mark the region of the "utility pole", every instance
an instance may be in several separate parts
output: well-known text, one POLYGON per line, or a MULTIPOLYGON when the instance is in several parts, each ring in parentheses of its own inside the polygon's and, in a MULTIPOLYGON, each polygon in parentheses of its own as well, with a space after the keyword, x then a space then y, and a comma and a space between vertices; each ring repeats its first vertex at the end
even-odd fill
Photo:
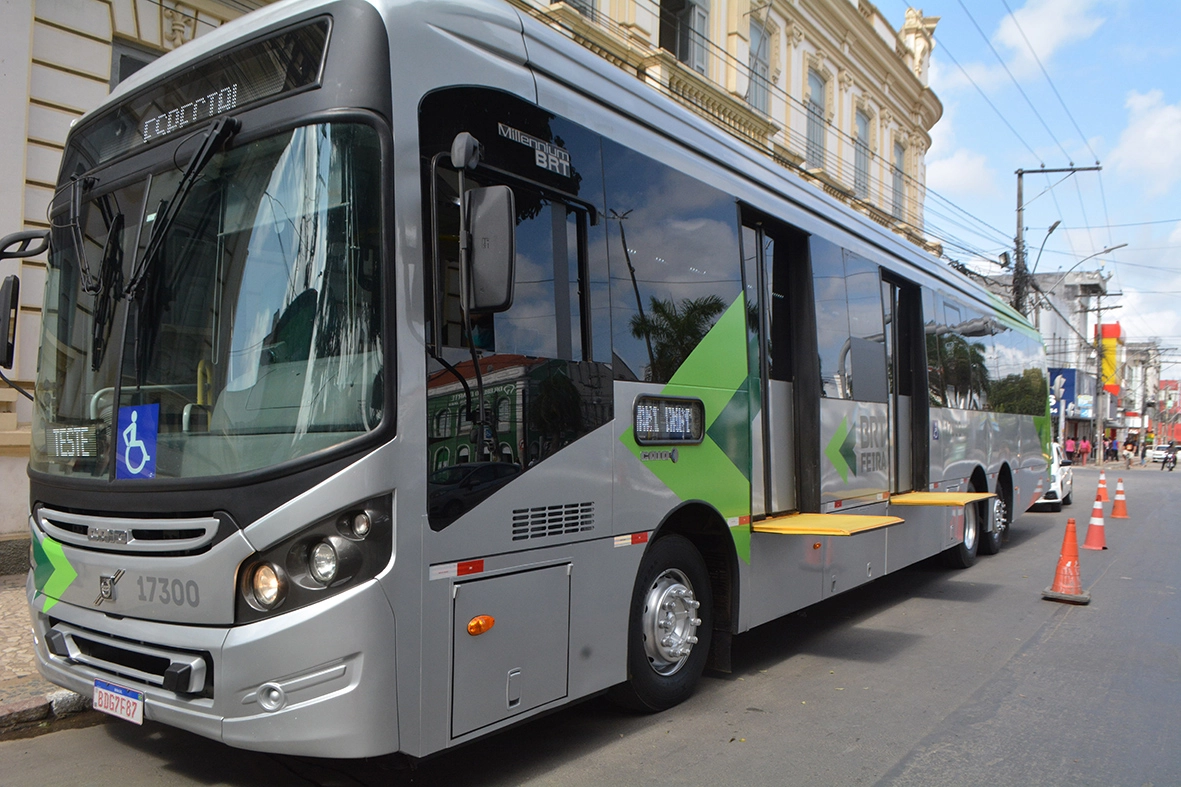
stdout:
POLYGON ((1012 284, 1012 306, 1024 316, 1026 312, 1025 303, 1029 287, 1029 273, 1026 265, 1025 254, 1023 217, 1024 211, 1023 188, 1023 175, 1028 172, 1032 174, 1074 173, 1089 171, 1101 171, 1102 167, 1098 165, 1089 167, 1073 167, 1030 170, 1016 169, 1017 181, 1017 221, 1015 241, 1015 255, 1012 284))
MULTIPOLYGON (((1105 452, 1103 439, 1104 433, 1105 412, 1101 413, 1101 406, 1104 390, 1102 380, 1104 353, 1101 328, 1102 322, 1102 312, 1123 308, 1119 305, 1105 307, 1101 305, 1102 294, 1096 294, 1096 308, 1080 310, 1084 313, 1095 312, 1097 316, 1096 320, 1094 345, 1097 357, 1095 380, 1095 391, 1092 408, 1092 432, 1095 436, 1093 443, 1099 447, 1097 463, 1103 465, 1105 452)), ((1117 296, 1123 293, 1112 293, 1117 296)))

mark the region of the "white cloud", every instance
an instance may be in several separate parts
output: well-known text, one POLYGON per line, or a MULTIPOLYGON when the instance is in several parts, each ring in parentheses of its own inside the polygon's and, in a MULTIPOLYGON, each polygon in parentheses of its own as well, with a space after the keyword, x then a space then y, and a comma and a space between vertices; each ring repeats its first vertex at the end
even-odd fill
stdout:
POLYGON ((1161 90, 1153 90, 1147 93, 1130 92, 1125 105, 1129 111, 1129 120, 1108 160, 1121 176, 1141 182, 1148 197, 1159 196, 1169 191, 1181 178, 1181 104, 1166 104, 1161 90))
POLYGON ((1004 16, 994 36, 996 42, 1012 51, 1013 55, 1009 65, 1018 78, 1036 73, 1038 69, 1030 50, 1030 45, 1045 66, 1057 50, 1070 43, 1087 39, 1098 30, 1105 20, 1089 14, 1096 0, 1032 0, 1023 7, 1014 11, 1017 22, 1009 15, 1004 16))
MULTIPOLYGON (((1047 70, 1054 54, 1066 45, 1090 38, 1104 22, 1103 18, 1090 15, 1098 0, 1032 0, 1014 12, 1017 22, 1007 14, 1003 17, 991 39, 1015 78, 1020 81, 1040 76, 1040 70, 1030 50, 1030 45, 1047 70)), ((981 54, 983 62, 966 62, 960 56, 962 71, 952 63, 945 64, 939 59, 938 44, 932 54, 931 86, 938 93, 970 88, 970 80, 987 93, 1011 82, 1004 69, 988 51, 981 54)), ((964 18, 963 25, 970 26, 971 22, 964 18)))
POLYGON ((971 197, 990 197, 997 196, 1001 193, 997 183, 995 171, 989 167, 986 156, 961 147, 948 157, 926 162, 928 187, 946 196, 971 197))

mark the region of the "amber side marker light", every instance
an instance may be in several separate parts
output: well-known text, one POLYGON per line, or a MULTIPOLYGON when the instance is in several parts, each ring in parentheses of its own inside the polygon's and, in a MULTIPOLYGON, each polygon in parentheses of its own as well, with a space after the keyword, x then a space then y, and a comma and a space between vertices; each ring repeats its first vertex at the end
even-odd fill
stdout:
POLYGON ((467 630, 470 636, 477 636, 488 631, 494 626, 495 622, 494 617, 487 615, 480 615, 471 619, 467 625, 467 630))

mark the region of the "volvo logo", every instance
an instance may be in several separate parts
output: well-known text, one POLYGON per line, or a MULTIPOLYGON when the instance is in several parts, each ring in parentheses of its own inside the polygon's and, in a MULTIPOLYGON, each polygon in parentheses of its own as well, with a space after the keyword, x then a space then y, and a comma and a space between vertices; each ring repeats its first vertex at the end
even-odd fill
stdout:
POLYGON ((125 573, 124 569, 120 569, 110 576, 101 575, 99 579, 99 596, 97 597, 94 606, 99 607, 105 601, 113 601, 115 597, 115 587, 118 582, 125 573))
POLYGON ((113 544, 128 544, 131 534, 129 530, 117 529, 112 529, 92 526, 87 529, 88 541, 113 544))
POLYGON ((679 459, 678 449, 675 448, 670 450, 663 450, 641 451, 641 461, 671 461, 675 464, 679 459))

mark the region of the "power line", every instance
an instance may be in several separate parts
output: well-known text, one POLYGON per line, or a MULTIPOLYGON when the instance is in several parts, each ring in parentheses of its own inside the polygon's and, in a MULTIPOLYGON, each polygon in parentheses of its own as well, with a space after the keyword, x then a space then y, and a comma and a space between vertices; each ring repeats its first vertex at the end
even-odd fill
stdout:
POLYGON ((1015 15, 1005 0, 1001 0, 1026 44, 1035 61, 1068 117, 1071 121, 1083 142, 1095 160, 1096 166, 1100 163, 1097 155, 1090 145, 1086 136, 1082 131, 1053 82, 1029 40, 1015 15))
POLYGON ((1023 145, 1035 159, 1044 166, 1041 158, 1018 132, 1014 128, 1005 117, 993 103, 970 75, 952 54, 945 43, 942 46, 942 51, 946 54, 969 81, 976 89, 984 100, 992 109, 1005 125, 1023 145))
POLYGON ((1114 228, 1145 226, 1160 224, 1172 224, 1181 223, 1181 218, 1154 220, 1138 222, 1119 223, 1099 225, 1081 226, 1063 226, 1062 229, 1070 230, 1081 229, 1091 229, 1114 228))
POLYGON ((1004 70, 1027 103, 1032 111, 1069 163, 1073 166, 1073 161, 1060 142, 1053 133, 1023 89, 1017 81, 984 32, 969 11, 962 0, 958 0, 959 4, 1001 65, 1004 70))

